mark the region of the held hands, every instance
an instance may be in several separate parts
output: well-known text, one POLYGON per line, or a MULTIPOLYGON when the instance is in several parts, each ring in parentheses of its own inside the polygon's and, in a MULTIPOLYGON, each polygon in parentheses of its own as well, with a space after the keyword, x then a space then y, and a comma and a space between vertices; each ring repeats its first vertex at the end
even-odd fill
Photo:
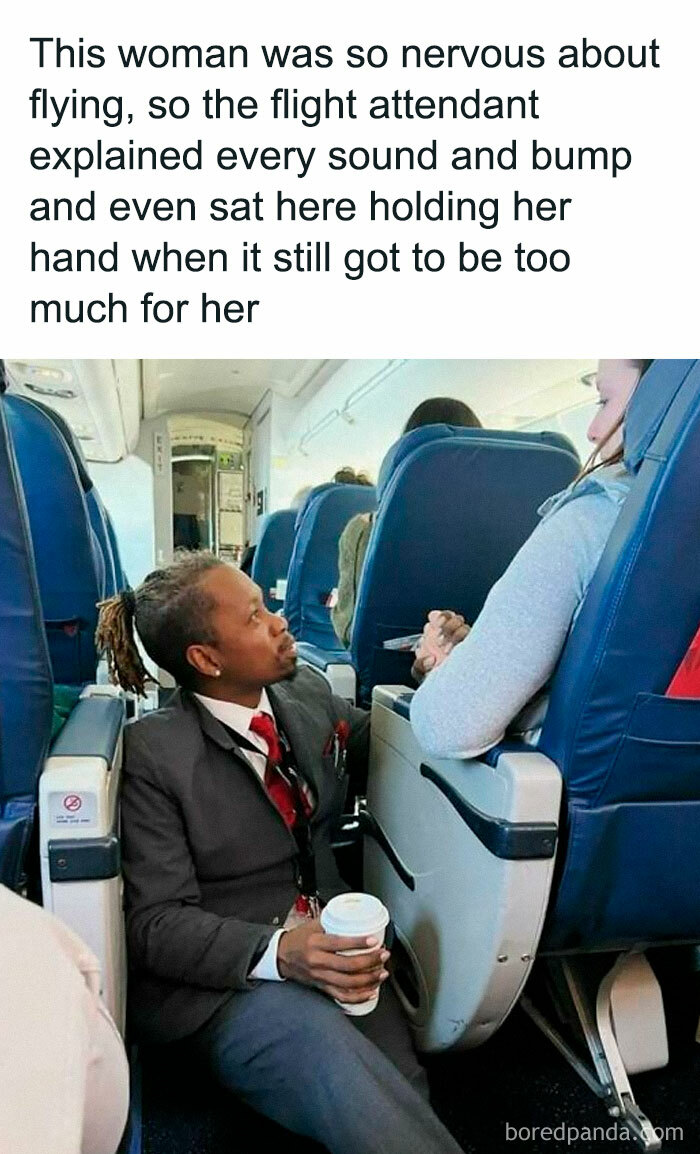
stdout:
POLYGON ((330 997, 346 1003, 360 1003, 370 1000, 388 976, 385 965, 391 955, 387 950, 378 946, 377 939, 370 937, 349 937, 326 934, 315 919, 283 933, 278 942, 277 964, 282 977, 319 988, 330 997), (346 957, 338 951, 366 949, 370 952, 346 957))
POLYGON ((412 674, 415 680, 422 681, 426 674, 443 662, 454 647, 468 635, 470 627, 461 615, 448 610, 432 610, 429 614, 416 654, 412 674))

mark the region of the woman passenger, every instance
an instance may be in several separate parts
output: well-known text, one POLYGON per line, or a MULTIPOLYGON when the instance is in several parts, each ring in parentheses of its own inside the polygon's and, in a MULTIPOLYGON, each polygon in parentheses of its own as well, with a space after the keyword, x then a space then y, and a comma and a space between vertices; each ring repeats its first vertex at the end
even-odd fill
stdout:
POLYGON ((0 1150, 9 1154, 115 1154, 126 1125, 129 1096, 129 1072, 122 1040, 99 995, 100 977, 99 962, 88 948, 60 919, 0 884, 0 988, 3 997, 2 1026, 0 1030, 0 1150))
POLYGON ((471 630, 458 614, 431 612, 413 670, 419 676, 430 673, 412 699, 411 722, 420 744, 431 756, 473 758, 500 742, 506 729, 517 716, 520 732, 542 723, 534 699, 551 676, 633 480, 623 463, 623 428, 626 409, 635 388, 652 361, 634 360, 600 360, 596 382, 599 395, 598 410, 587 432, 596 449, 579 478, 567 490, 549 499, 541 508, 542 520, 490 593, 471 630))

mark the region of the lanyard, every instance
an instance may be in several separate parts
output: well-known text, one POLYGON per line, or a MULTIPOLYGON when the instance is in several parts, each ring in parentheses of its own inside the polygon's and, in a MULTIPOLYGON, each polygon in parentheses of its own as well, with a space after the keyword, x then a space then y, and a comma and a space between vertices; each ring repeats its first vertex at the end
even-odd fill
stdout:
MULTIPOLYGON (((301 789, 301 780, 288 739, 275 720, 282 751, 282 763, 274 768, 281 774, 291 791, 295 812, 295 823, 291 831, 297 847, 295 858, 296 869, 295 878, 300 895, 309 898, 313 902, 318 900, 318 892, 315 860, 312 842, 310 822, 306 810, 301 789)), ((243 749, 265 756, 263 750, 237 731, 230 730, 239 746, 243 749)))

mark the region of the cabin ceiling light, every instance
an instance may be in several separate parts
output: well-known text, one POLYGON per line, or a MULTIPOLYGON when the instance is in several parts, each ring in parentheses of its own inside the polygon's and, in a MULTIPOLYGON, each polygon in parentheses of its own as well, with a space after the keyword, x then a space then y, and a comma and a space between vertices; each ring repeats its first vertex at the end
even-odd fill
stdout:
POLYGON ((36 394, 46 396, 56 396, 68 399, 74 399, 79 393, 73 388, 69 387, 73 379, 72 373, 68 370, 62 368, 34 365, 28 362, 15 362, 11 369, 16 379, 29 391, 36 394))
POLYGON ((72 374, 67 370, 52 367, 40 366, 25 364, 23 368, 26 374, 34 379, 47 383, 61 384, 72 380, 72 374))
POLYGON ((41 385, 33 381, 23 381, 24 387, 32 393, 43 396, 49 396, 67 399, 75 399, 78 395, 76 391, 65 387, 55 387, 47 385, 41 385))

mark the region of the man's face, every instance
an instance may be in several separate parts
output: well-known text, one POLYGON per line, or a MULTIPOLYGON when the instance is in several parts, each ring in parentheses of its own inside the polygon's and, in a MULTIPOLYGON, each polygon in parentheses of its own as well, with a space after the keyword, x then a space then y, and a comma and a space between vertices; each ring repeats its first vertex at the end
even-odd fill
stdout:
POLYGON ((288 631, 286 619, 266 610, 260 588, 240 571, 222 564, 208 572, 201 580, 201 587, 215 601, 211 622, 216 640, 215 644, 195 647, 211 665, 196 666, 205 677, 211 678, 210 686, 216 683, 224 690, 229 687, 261 688, 291 676, 297 666, 296 644, 288 631))

